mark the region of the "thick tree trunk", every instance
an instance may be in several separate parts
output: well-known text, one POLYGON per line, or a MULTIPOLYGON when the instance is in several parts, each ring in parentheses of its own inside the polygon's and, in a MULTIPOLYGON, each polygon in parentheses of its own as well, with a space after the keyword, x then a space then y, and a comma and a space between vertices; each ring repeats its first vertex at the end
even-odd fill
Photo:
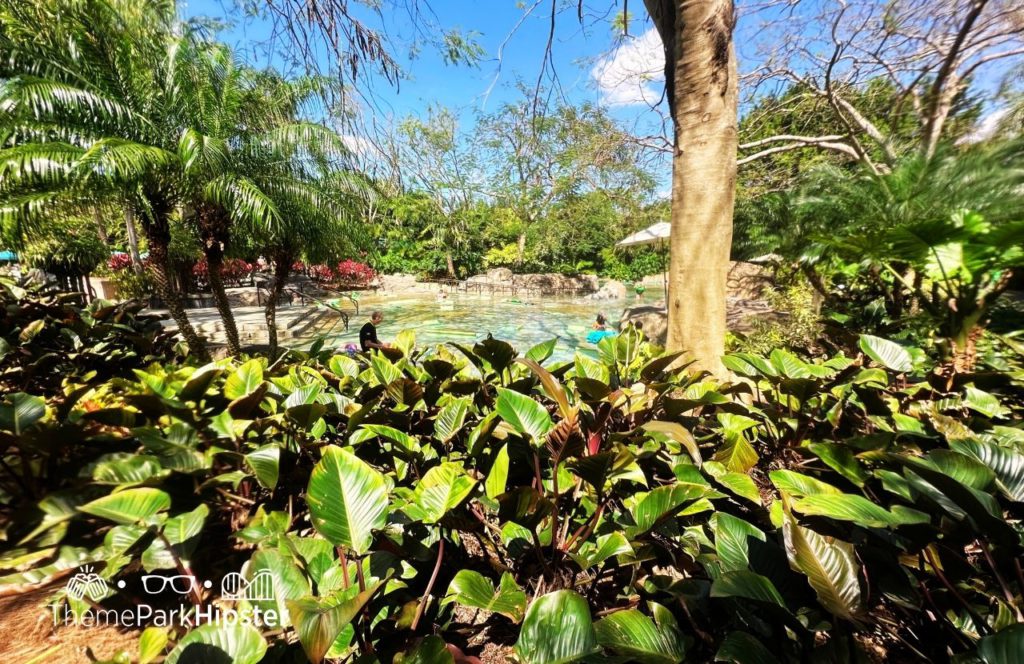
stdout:
POLYGON ((223 324, 228 351, 233 357, 241 353, 239 338, 236 324, 226 292, 221 273, 223 265, 223 250, 219 242, 207 242, 204 252, 207 261, 209 285, 219 314, 223 324))
POLYGON ((278 351, 278 341, 276 323, 276 313, 277 303, 284 289, 294 257, 288 252, 282 251, 274 254, 273 259, 273 267, 274 279, 265 308, 265 315, 268 331, 269 354, 272 360, 276 359, 278 351))
POLYGON ((137 275, 141 277, 143 274, 143 267, 138 246, 138 237, 135 223, 134 210, 130 207, 126 207, 125 212, 125 222, 130 258, 131 256, 132 266, 137 275))
POLYGON ((518 235, 517 246, 517 255, 516 264, 521 265, 524 260, 526 241, 526 236, 525 232, 518 235))
POLYGON ((452 278, 456 278, 456 273, 453 258, 451 252, 446 252, 446 257, 448 276, 452 278))
POLYGON ((178 292, 173 289, 169 281, 168 254, 169 233, 162 233, 146 224, 147 239, 149 243, 149 255, 151 266, 151 275, 157 292, 167 307, 173 319, 178 325, 179 333, 187 344, 191 352, 202 361, 208 361, 210 356, 205 341, 197 333, 188 318, 178 292))
POLYGON ((687 351, 698 367, 721 376, 725 370, 721 363, 726 333, 727 275, 731 248, 736 169, 737 135, 737 70, 732 38, 735 19, 733 0, 644 0, 666 47, 666 80, 675 128, 668 306, 667 349, 687 351))

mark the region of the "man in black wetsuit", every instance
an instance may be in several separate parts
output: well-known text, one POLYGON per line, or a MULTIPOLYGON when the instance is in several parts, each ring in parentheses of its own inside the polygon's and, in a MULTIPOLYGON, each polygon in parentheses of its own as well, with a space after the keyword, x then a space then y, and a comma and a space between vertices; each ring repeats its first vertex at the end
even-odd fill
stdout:
POLYGON ((359 340, 361 349, 366 352, 372 349, 377 349, 390 347, 388 343, 383 343, 378 340, 376 326, 383 322, 383 313, 379 311, 373 311, 368 322, 360 329, 359 340))

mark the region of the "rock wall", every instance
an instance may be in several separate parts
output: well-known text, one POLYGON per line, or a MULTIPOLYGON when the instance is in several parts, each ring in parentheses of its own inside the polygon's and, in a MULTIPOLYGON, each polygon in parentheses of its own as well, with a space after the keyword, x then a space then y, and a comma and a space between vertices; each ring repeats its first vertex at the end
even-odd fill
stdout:
MULTIPOLYGON (((731 261, 727 277, 728 296, 736 298, 750 300, 762 298, 764 289, 771 286, 772 280, 772 274, 771 269, 763 265, 741 261, 731 261)), ((643 277, 642 283, 649 288, 659 288, 663 286, 663 275, 659 273, 643 277)))
POLYGON ((537 291, 543 294, 552 294, 570 291, 589 293, 596 291, 598 287, 598 280, 596 275, 565 275, 554 273, 538 273, 516 274, 507 268, 494 268, 482 274, 471 276, 466 280, 467 284, 504 284, 519 288, 537 291))

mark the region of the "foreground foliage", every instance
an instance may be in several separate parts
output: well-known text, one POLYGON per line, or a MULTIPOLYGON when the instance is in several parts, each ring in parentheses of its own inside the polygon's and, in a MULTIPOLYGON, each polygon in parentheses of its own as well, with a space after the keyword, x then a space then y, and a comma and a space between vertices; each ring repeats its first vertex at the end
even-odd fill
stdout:
MULTIPOLYGON (((724 384, 678 367, 631 328, 570 363, 550 362, 554 339, 520 355, 501 340, 416 349, 412 333, 401 333, 387 356, 349 357, 318 347, 271 364, 262 357, 197 366, 156 360, 137 349, 129 373, 86 353, 56 381, 26 381, 0 403, 5 550, 0 590, 17 592, 56 580, 54 600, 76 614, 138 602, 143 574, 183 574, 216 581, 235 571, 250 581, 267 569, 276 591, 272 600, 228 600, 198 583, 171 603, 279 611, 284 625, 262 631, 248 624, 147 629, 133 658, 145 661, 164 653, 168 662, 205 661, 222 651, 235 662, 320 660, 359 654, 381 661, 452 661, 507 654, 531 664, 546 664, 609 656, 618 661, 849 661, 863 659, 1012 662, 1024 646, 1024 577, 1020 565, 1024 462, 1021 375, 1002 373, 944 376, 931 372, 923 353, 873 336, 827 361, 806 362, 785 351, 726 356, 736 381, 724 384), (108 584, 102 596, 76 599, 62 581, 87 564, 108 584)), ((82 322, 119 318, 125 336, 145 335, 144 322, 102 304, 67 319, 49 313, 41 326, 20 313, 43 305, 23 293, 6 291, 1 372, 21 371, 59 339, 108 344, 98 333, 82 334, 82 322)))

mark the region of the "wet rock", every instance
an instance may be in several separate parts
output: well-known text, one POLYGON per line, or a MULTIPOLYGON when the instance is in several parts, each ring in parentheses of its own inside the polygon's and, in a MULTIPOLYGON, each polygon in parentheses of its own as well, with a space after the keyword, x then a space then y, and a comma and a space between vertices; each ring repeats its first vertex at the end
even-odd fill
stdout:
POLYGON ((601 287, 601 288, 587 297, 588 299, 597 300, 611 300, 624 299, 627 295, 627 288, 622 282, 615 280, 607 280, 601 287))
POLYGON ((657 345, 664 346, 667 338, 667 312, 666 308, 647 305, 628 307, 624 310, 620 320, 620 330, 630 323, 641 328, 648 340, 657 345))

